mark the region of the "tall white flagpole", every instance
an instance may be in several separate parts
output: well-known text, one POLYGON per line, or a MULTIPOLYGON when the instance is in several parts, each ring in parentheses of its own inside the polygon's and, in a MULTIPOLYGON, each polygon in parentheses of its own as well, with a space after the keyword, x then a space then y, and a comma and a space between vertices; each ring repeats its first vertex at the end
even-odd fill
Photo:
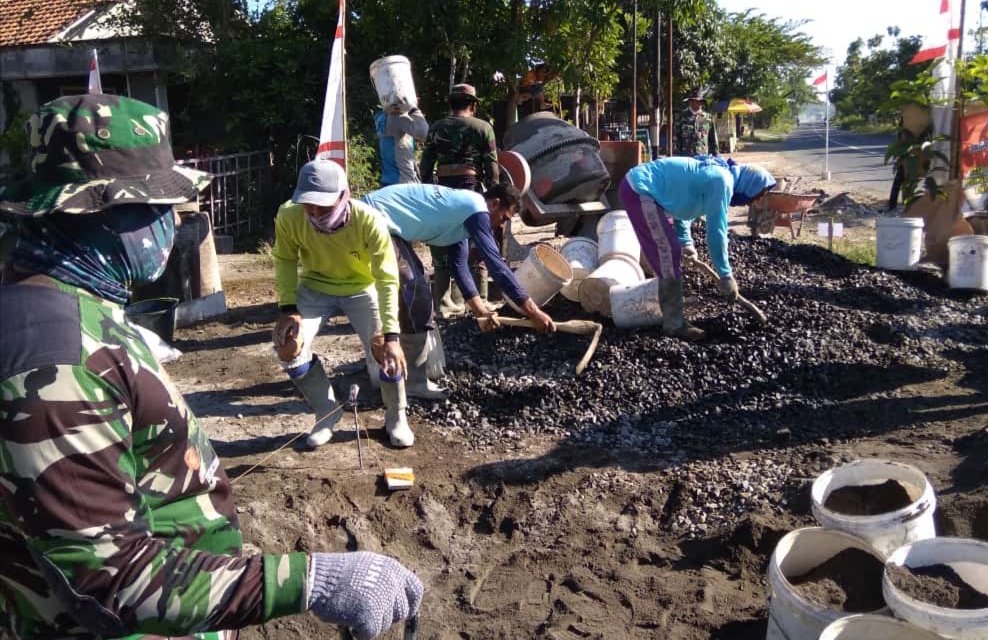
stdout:
POLYGON ((345 38, 345 0, 339 0, 338 21, 331 49, 330 67, 328 76, 320 135, 320 143, 316 154, 316 158, 333 160, 347 169, 346 128, 345 77, 344 60, 345 38))
POLYGON ((825 92, 826 96, 825 127, 825 169, 823 179, 829 181, 831 178, 831 172, 829 162, 829 133, 830 129, 829 118, 830 114, 829 91, 829 69, 827 69, 825 73, 825 92))

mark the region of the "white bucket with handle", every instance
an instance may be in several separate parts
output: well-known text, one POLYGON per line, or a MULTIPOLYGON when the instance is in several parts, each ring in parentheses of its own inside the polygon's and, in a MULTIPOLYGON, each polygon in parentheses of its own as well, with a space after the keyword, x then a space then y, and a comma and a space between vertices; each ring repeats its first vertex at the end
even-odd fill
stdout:
POLYGON ((596 242, 588 238, 580 237, 574 237, 569 240, 561 247, 560 252, 570 265, 573 272, 572 280, 561 289, 561 294, 568 299, 575 302, 579 301, 579 285, 598 267, 598 246, 596 242))
POLYGON ((921 471, 909 465, 881 459, 865 459, 855 461, 826 471, 815 480, 811 488, 812 512, 817 521, 826 528, 844 531, 869 541, 885 558, 902 545, 935 536, 934 512, 936 508, 936 498, 932 485, 921 471), (872 515, 850 515, 827 507, 827 501, 836 490, 856 487, 873 489, 889 481, 897 482, 908 496, 910 503, 897 509, 872 515))
POLYGON ((614 324, 620 328, 632 328, 661 325, 662 319, 662 314, 659 295, 659 280, 655 278, 649 278, 638 283, 629 285, 614 285, 609 290, 611 313, 614 324))
POLYGON ((370 76, 382 108, 387 113, 393 114, 406 113, 417 106, 417 98, 413 81, 410 62, 405 56, 394 55, 375 60, 370 66, 370 76))
MULTIPOLYGON (((769 614, 766 640, 816 640, 827 626, 836 620, 849 615, 847 612, 821 605, 804 597, 790 581, 811 571, 847 549, 855 549, 871 554, 880 563, 882 557, 871 545, 857 537, 842 532, 813 527, 794 530, 784 536, 777 545, 769 561, 768 576, 770 591, 769 614)), ((876 574, 876 585, 871 585, 880 595, 882 588, 881 581, 876 574)), ((883 608, 865 613, 884 614, 889 609, 883 608)))
POLYGON ((609 258, 600 263, 595 271, 580 284, 579 295, 581 305, 584 310, 610 317, 611 311, 610 288, 617 285, 634 285, 644 280, 644 273, 637 258, 622 254, 612 254, 609 258))
POLYGON ((892 617, 867 614, 856 614, 838 620, 828 625, 820 635, 819 640, 942 640, 941 636, 934 634, 892 617))
POLYGON ((641 256, 641 247, 627 211, 622 210, 614 210, 603 216, 597 224, 598 260, 602 262, 612 255, 624 255, 634 258, 637 262, 641 256))
POLYGON ((988 235, 961 235, 951 238, 948 242, 949 261, 948 276, 948 283, 951 288, 988 291, 988 235))
POLYGON ((876 266, 881 269, 890 270, 915 270, 920 259, 923 243, 924 218, 880 218, 876 224, 876 266))
POLYGON ((988 542, 975 539, 940 537, 915 542, 897 549, 887 560, 883 582, 883 593, 886 601, 895 616, 916 626, 948 639, 965 640, 988 640, 988 607, 965 609, 943 607, 916 599, 900 589, 890 575, 890 568, 895 567, 917 568, 943 564, 975 590, 988 597, 988 542))
MULTIPOLYGON (((557 251, 547 244, 537 244, 522 264, 515 272, 515 276, 518 282, 535 304, 541 308, 546 304, 560 291, 563 286, 571 281, 573 277, 573 271, 566 259, 557 251)), ((520 312, 522 311, 509 298, 508 302, 511 307, 520 312)))

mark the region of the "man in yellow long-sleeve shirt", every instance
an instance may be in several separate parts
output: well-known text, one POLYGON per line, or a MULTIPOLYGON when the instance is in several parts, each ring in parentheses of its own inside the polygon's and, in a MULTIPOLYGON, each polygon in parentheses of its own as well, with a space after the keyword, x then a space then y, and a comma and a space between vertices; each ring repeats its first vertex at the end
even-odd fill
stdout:
POLYGON ((386 429, 393 446, 410 447, 415 440, 406 418, 405 374, 407 367, 399 339, 398 304, 399 268, 384 220, 372 207, 350 198, 346 174, 336 162, 318 159, 302 167, 292 199, 280 207, 275 222, 276 238, 273 252, 277 295, 281 314, 274 330, 275 350, 281 365, 315 413, 317 422, 307 440, 310 447, 318 447, 330 441, 334 426, 341 416, 331 384, 318 357, 312 351, 312 343, 324 321, 342 309, 364 345, 369 374, 374 375, 379 365, 386 429), (373 339, 383 332, 383 343, 373 339))

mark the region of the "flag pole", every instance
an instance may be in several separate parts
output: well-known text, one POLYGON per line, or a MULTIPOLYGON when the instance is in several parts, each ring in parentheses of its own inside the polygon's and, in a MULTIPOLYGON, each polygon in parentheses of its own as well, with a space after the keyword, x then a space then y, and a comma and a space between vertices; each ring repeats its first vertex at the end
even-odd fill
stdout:
POLYGON ((829 161, 829 144, 830 122, 829 84, 829 68, 825 72, 825 170, 823 178, 828 181, 831 179, 831 173, 829 161))
POLYGON ((341 42, 341 84, 343 121, 343 167, 345 171, 348 170, 349 149, 348 144, 347 100, 346 93, 346 40, 345 36, 346 30, 346 0, 340 0, 340 9, 342 16, 338 19, 343 26, 344 37, 341 42))

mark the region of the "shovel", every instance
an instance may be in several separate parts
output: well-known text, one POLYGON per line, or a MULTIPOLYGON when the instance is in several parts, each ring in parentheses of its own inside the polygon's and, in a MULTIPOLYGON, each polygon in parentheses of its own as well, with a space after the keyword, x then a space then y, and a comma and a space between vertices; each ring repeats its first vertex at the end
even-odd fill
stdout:
MULTIPOLYGON (((743 296, 739 294, 737 300, 738 302, 754 315, 761 324, 767 324, 767 316, 758 306, 743 296)), ((692 259, 690 262, 713 278, 716 282, 720 282, 720 276, 712 267, 698 259, 692 259)))
MULTIPOLYGON (((580 335, 592 336, 590 344, 582 358, 576 365, 574 375, 582 374, 596 350, 602 331, 602 325, 596 322, 581 320, 571 320, 554 323, 558 332, 580 335)), ((497 321, 502 325, 525 328, 536 328, 532 320, 496 316, 497 321)))

